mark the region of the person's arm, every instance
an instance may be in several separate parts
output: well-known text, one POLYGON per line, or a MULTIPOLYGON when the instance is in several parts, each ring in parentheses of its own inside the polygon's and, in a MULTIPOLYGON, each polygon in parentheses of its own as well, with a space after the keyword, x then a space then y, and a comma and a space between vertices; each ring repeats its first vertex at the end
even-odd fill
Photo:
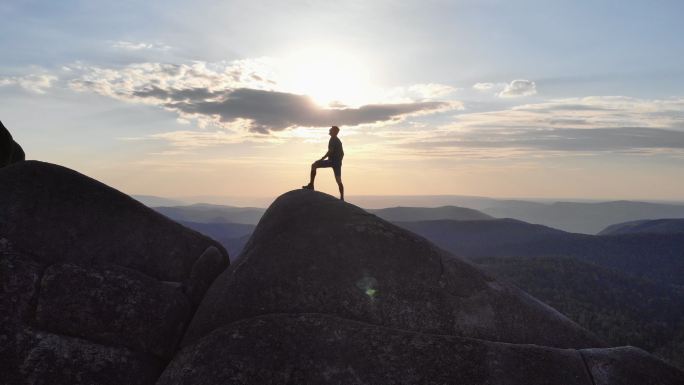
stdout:
POLYGON ((320 160, 324 160, 325 159, 329 156, 330 152, 329 150, 320 160))

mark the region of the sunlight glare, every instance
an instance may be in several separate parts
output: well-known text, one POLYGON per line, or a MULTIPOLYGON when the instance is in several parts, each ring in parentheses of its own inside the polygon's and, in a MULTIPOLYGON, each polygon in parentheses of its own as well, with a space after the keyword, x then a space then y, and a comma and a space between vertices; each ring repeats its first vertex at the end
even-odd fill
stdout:
POLYGON ((286 60, 285 72, 282 84, 291 91, 309 96, 318 104, 323 107, 358 106, 368 102, 373 96, 374 90, 370 82, 369 68, 363 62, 360 57, 342 49, 322 48, 310 48, 294 51, 286 60))

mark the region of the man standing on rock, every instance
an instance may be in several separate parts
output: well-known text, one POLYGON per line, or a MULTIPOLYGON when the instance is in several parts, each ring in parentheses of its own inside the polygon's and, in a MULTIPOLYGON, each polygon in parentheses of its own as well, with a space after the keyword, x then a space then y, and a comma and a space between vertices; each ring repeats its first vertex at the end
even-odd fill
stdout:
POLYGON ((308 185, 303 186, 304 189, 314 189, 314 182, 317 168, 325 168, 330 167, 333 169, 336 181, 338 185, 340 193, 340 199, 344 201, 344 187, 342 183, 341 176, 342 159, 344 155, 342 143, 337 136, 340 130, 338 126, 332 126, 329 131, 330 139, 328 145, 328 151, 321 159, 316 161, 311 165, 310 182, 308 185))

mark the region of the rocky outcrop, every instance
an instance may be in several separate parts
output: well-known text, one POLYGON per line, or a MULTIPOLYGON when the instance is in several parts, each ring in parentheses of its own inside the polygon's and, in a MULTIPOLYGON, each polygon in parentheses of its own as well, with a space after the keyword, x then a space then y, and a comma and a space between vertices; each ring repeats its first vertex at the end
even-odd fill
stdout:
POLYGON ((607 379, 608 384, 637 384, 628 369, 634 367, 641 377, 650 375, 667 385, 681 384, 682 373, 647 353, 633 348, 600 348, 603 343, 559 313, 508 284, 497 281, 470 264, 440 250, 422 238, 330 196, 306 190, 290 192, 279 197, 266 212, 244 250, 241 258, 213 282, 184 337, 183 346, 159 378, 158 385, 197 384, 453 384, 571 384, 598 385, 594 377, 607 379), (622 350, 632 352, 626 358, 622 350))
POLYGON ((13 139, 11 135, 4 125, 0 121, 0 167, 3 167, 7 165, 21 161, 25 160, 25 155, 23 150, 19 144, 15 141, 13 139))
POLYGON ((559 347, 593 347, 604 346, 601 341, 559 313, 510 285, 497 281, 469 263, 446 254, 422 238, 351 205, 324 194, 306 190, 288 192, 278 198, 265 213, 238 261, 215 281, 199 308, 184 339, 183 345, 191 344, 215 329, 235 321, 269 313, 323 313, 383 326, 419 332, 452 335, 515 343, 528 343, 559 347))
POLYGON ((604 349, 601 341, 554 310, 507 283, 500 282, 470 264, 440 250, 422 238, 328 195, 305 190, 283 194, 267 211, 246 246, 241 259, 225 271, 229 259, 220 244, 168 220, 121 193, 73 171, 41 162, 23 162, 0 169, 0 208, 0 380, 0 384, 208 384, 565 384, 569 385, 640 384, 681 385, 684 374, 643 351, 629 347, 604 349))
POLYGON ((69 169, 41 162, 27 161, 0 168, 0 260, 0 304, 2 311, 0 326, 0 359, 3 377, 0 384, 152 384, 174 353, 200 299, 213 280, 228 264, 228 255, 220 244, 166 218, 116 190, 69 169))

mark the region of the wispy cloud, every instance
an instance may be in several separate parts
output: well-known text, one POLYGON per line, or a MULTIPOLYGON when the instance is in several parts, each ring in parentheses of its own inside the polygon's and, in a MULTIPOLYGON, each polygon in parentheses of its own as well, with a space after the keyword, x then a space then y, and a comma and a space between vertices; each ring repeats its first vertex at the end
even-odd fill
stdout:
POLYGON ((166 51, 171 49, 171 46, 161 43, 131 42, 133 41, 116 41, 111 44, 112 48, 131 51, 149 50, 166 51))
POLYGON ((529 96, 537 94, 536 84, 534 81, 523 79, 517 79, 507 83, 495 83, 487 82, 477 83, 473 85, 473 89, 483 92, 493 92, 496 97, 509 98, 525 96, 529 96))
POLYGON ((609 151, 635 151, 641 149, 684 149, 684 131, 637 127, 623 127, 619 128, 578 129, 558 128, 510 131, 504 130, 492 130, 483 134, 470 131, 454 135, 443 136, 419 143, 413 143, 412 146, 427 148, 449 148, 454 147, 477 148, 514 148, 556 151, 600 152, 609 151))
POLYGON ((53 83, 57 80, 56 76, 48 74, 31 74, 23 76, 5 77, 0 77, 0 86, 16 85, 28 91, 40 94, 46 93, 46 90, 52 87, 53 83))
POLYGON ((190 130, 183 130, 160 133, 150 135, 144 138, 130 138, 136 140, 142 139, 161 140, 167 142, 173 147, 180 151, 189 149, 207 147, 219 145, 241 143, 249 139, 249 137, 239 136, 232 132, 218 129, 213 130, 198 131, 190 130))
POLYGON ((456 115, 453 123, 397 140, 399 146, 410 152, 414 151, 426 156, 457 156, 490 157, 495 153, 504 153, 508 156, 553 156, 573 153, 589 155, 610 152, 629 154, 649 154, 655 151, 663 154, 684 153, 684 99, 672 99, 650 100, 622 97, 587 97, 555 100, 544 103, 528 104, 504 110, 456 115))
POLYGON ((533 95, 537 93, 536 86, 535 82, 529 80, 520 79, 514 80, 505 86, 501 92, 499 92, 498 96, 503 97, 511 97, 528 96, 533 95))
POLYGON ((488 91, 497 87, 497 85, 493 83, 485 82, 483 83, 477 83, 473 85, 473 89, 480 91, 488 91))
POLYGON ((133 94, 154 87, 164 90, 180 90, 204 88, 208 92, 215 92, 242 87, 261 89, 271 89, 276 81, 271 79, 267 66, 259 60, 244 61, 222 62, 209 63, 205 62, 195 62, 187 64, 153 63, 137 63, 118 68, 105 68, 78 64, 70 67, 75 75, 69 83, 70 87, 75 90, 93 92, 117 99, 135 102, 141 100, 133 94))
POLYGON ((387 92, 385 96, 391 100, 412 101, 420 101, 440 99, 448 97, 458 90, 457 88, 449 85, 434 83, 421 83, 403 87, 396 87, 387 92))

